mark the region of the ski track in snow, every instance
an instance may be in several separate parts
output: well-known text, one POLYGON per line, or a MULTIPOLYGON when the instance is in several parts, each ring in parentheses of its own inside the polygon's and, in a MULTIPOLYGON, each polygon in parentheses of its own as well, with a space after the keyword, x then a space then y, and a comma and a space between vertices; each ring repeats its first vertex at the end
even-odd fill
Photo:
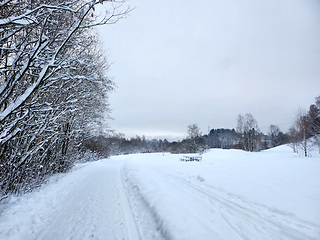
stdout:
MULTIPOLYGON (((120 169, 124 165, 121 163, 104 161, 94 163, 81 169, 76 170, 77 176, 69 180, 67 176, 59 181, 67 187, 69 192, 65 194, 58 191, 49 193, 53 199, 45 199, 48 206, 41 209, 33 210, 35 203, 28 199, 17 206, 8 209, 1 214, 0 221, 0 239, 41 239, 45 240, 56 239, 117 239, 140 240, 139 235, 125 191, 120 169), (24 216, 23 221, 19 221, 22 209, 24 216), (50 205, 56 205, 51 210, 50 205), (30 207, 30 211, 24 210, 30 207), (20 209, 21 204, 25 206, 20 209), (26 226, 21 228, 21 224, 26 226)), ((54 187, 52 191, 56 191, 54 187)))
POLYGON ((286 239, 298 240, 301 239, 316 239, 296 230, 298 229, 304 229, 308 232, 314 232, 319 231, 319 226, 307 222, 296 218, 289 213, 278 211, 256 203, 251 203, 229 193, 216 190, 211 187, 205 186, 203 187, 181 177, 163 172, 162 173, 168 180, 168 182, 171 186, 176 185, 177 189, 183 187, 193 194, 201 195, 200 197, 208 200, 211 204, 212 209, 220 215, 225 221, 233 232, 239 236, 239 239, 279 239, 277 240, 286 239))
POLYGON ((290 240, 316 240, 320 236, 319 231, 319 226, 299 219, 290 214, 275 209, 271 209, 263 205, 246 201, 235 195, 215 189, 202 183, 201 178, 191 182, 188 176, 181 173, 180 176, 174 171, 171 172, 169 168, 162 169, 158 165, 156 168, 150 167, 141 174, 148 184, 143 187, 143 182, 139 182, 139 175, 134 176, 140 170, 127 170, 129 176, 133 171, 133 177, 131 188, 136 189, 136 195, 140 195, 136 202, 144 201, 149 210, 158 224, 158 228, 162 235, 166 239, 209 239, 233 239, 290 240), (147 186, 155 186, 156 194, 147 186), (164 208, 169 208, 168 212, 164 212, 164 208), (157 195, 163 196, 158 199, 157 195), (316 237, 313 233, 318 233, 316 237))
MULTIPOLYGON (((63 174, 60 179, 45 185, 35 192, 18 198, 10 203, 0 214, 0 240, 33 239, 45 240, 66 239, 127 240, 249 240, 315 240, 320 239, 320 227, 318 223, 301 219, 292 213, 261 202, 255 202, 236 192, 216 186, 214 181, 207 181, 204 177, 197 175, 211 166, 206 163, 183 163, 179 161, 179 155, 157 155, 148 154, 140 155, 121 156, 86 164, 67 174, 63 174)), ((315 183, 312 188, 317 189, 317 177, 313 177, 311 183, 315 183)), ((247 186, 244 178, 239 179, 244 182, 237 186, 247 186)), ((234 154, 239 152, 220 152, 224 154, 234 154)), ((265 184, 269 185, 274 182, 269 180, 265 184)), ((318 199, 316 190, 314 199, 318 199)), ((302 197, 296 202, 300 204, 302 197)), ((254 187, 260 186, 258 182, 254 187)), ((235 165, 230 165, 233 170, 235 165)), ((315 163, 314 167, 320 164, 315 163)))

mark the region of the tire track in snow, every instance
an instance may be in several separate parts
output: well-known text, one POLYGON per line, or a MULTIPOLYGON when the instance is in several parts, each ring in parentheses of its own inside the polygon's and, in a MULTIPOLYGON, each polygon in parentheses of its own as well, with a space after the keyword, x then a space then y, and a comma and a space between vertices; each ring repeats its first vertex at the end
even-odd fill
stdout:
MULTIPOLYGON (((186 203, 180 199, 195 199, 190 195, 190 191, 186 191, 176 187, 176 183, 168 182, 161 176, 152 171, 139 171, 143 169, 134 169, 136 168, 128 170, 128 190, 131 191, 135 199, 131 202, 135 202, 135 208, 143 212, 147 209, 146 219, 152 222, 156 223, 157 232, 160 234, 157 238, 143 238, 147 240, 152 239, 183 240, 195 239, 208 240, 215 239, 217 240, 224 239, 216 230, 212 228, 212 222, 200 214, 209 210, 204 207, 198 205, 194 208, 189 205, 190 201, 186 203), (143 176, 143 180, 138 179, 143 176), (147 186, 143 183, 147 181, 147 186), (197 211, 201 208, 200 213, 197 211), (152 189, 148 188, 152 185, 152 189)), ((231 237, 226 239, 235 239, 233 234, 226 234, 231 237)))
POLYGON ((206 186, 206 189, 203 188, 183 178, 170 174, 159 169, 156 170, 160 171, 171 183, 182 183, 178 185, 189 189, 209 200, 212 205, 220 214, 220 215, 234 232, 242 239, 253 239, 254 236, 258 239, 262 239, 293 240, 293 239, 300 240, 314 240, 319 239, 319 235, 316 236, 311 233, 319 232, 319 227, 311 223, 298 219, 291 215, 275 210, 273 210, 265 206, 245 201, 238 197, 206 186))
POLYGON ((122 201, 122 205, 124 212, 125 217, 127 226, 129 240, 139 240, 141 239, 140 236, 136 223, 134 219, 131 207, 129 203, 129 200, 125 189, 124 182, 123 172, 122 169, 119 169, 119 173, 118 176, 119 182, 118 186, 119 186, 120 197, 122 201))
POLYGON ((140 192, 140 187, 131 182, 125 167, 122 171, 122 177, 123 181, 127 194, 128 200, 129 200, 133 215, 136 220, 136 225, 139 229, 141 239, 146 240, 151 240, 149 239, 158 240, 170 240, 171 238, 168 232, 165 231, 162 226, 162 219, 160 218, 155 210, 140 192))
POLYGON ((139 237, 136 237, 136 229, 130 218, 130 211, 126 197, 123 193, 124 189, 120 173, 121 164, 109 164, 105 162, 92 163, 97 166, 91 168, 89 174, 84 177, 76 184, 74 189, 70 189, 69 195, 61 201, 62 206, 57 211, 53 219, 45 227, 37 237, 36 239, 118 239, 139 240, 139 237))
POLYGON ((22 239, 29 240, 33 239, 44 240, 69 239, 87 239, 104 240, 108 239, 117 240, 140 240, 139 231, 135 222, 125 189, 123 178, 121 171, 124 165, 124 161, 114 161, 105 160, 91 163, 90 163, 81 168, 66 174, 58 181, 52 184, 46 185, 37 192, 32 193, 26 197, 22 197, 21 201, 2 212, 0 219, 0 238, 4 240, 9 240, 22 239))

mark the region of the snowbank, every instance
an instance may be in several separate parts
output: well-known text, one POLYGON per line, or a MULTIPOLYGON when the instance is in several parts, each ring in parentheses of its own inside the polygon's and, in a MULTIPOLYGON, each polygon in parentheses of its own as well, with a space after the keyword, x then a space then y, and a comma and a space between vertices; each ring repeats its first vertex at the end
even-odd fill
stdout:
MULTIPOLYGON (((158 228, 166 239, 316 239, 320 239, 320 156, 309 158, 297 157, 288 146, 283 146, 258 153, 250 153, 239 150, 229 150, 213 149, 204 154, 202 162, 180 162, 182 155, 140 154, 130 156, 126 164, 127 179, 129 188, 134 188, 139 199, 143 199, 158 223, 158 228)), ((134 213, 140 217, 142 209, 134 213)))

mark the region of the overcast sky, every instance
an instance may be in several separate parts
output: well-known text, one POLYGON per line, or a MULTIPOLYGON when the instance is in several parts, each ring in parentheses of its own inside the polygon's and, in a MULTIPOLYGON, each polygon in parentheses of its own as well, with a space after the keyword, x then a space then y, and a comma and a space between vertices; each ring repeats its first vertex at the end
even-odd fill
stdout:
POLYGON ((109 96, 114 120, 110 121, 110 127, 129 137, 136 135, 144 135, 148 138, 164 138, 180 140, 186 136, 188 124, 197 123, 203 134, 207 134, 209 128, 236 128, 238 114, 251 113, 258 122, 260 129, 267 134, 270 124, 278 125, 283 132, 288 130, 299 107, 308 108, 320 94, 320 0, 205 0, 201 1, 177 0, 132 0, 127 3, 136 9, 125 19, 114 25, 105 26, 100 30, 104 45, 108 52, 110 62, 114 62, 109 73, 114 79, 118 89, 109 96))

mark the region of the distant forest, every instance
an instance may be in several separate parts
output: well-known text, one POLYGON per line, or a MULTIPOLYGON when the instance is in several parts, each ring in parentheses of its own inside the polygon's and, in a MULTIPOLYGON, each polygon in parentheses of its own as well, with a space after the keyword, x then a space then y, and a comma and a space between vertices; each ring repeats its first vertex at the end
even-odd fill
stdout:
POLYGON ((138 153, 167 152, 174 153, 202 153, 210 148, 235 149, 241 149, 246 151, 255 152, 285 144, 289 144, 297 154, 300 151, 303 155, 307 157, 310 150, 314 147, 318 147, 320 152, 320 96, 316 98, 316 102, 310 106, 308 111, 299 110, 288 132, 283 133, 277 125, 271 125, 267 134, 262 133, 259 129, 257 122, 251 114, 239 115, 237 119, 237 129, 226 129, 222 128, 216 129, 212 129, 206 134, 201 134, 197 124, 190 124, 187 128, 188 137, 180 141, 156 140, 158 139, 148 140, 143 136, 138 136, 126 139, 124 134, 115 134, 112 136, 96 136, 86 140, 83 148, 97 155, 95 157, 107 157, 111 155, 138 153))
MULTIPOLYGON (((139 153, 168 152, 175 154, 176 153, 201 153, 210 148, 235 149, 243 149, 241 143, 241 133, 239 133, 234 129, 227 129, 222 128, 218 129, 211 129, 209 133, 191 138, 191 136, 180 141, 168 141, 167 139, 161 140, 155 139, 149 140, 142 136, 133 137, 129 139, 125 138, 123 134, 119 134, 111 137, 102 136, 102 135, 93 137, 84 142, 84 148, 94 153, 98 156, 103 158, 112 155, 139 153)), ((263 133, 259 133, 254 137, 258 141, 256 148, 253 150, 257 151, 284 144, 289 143, 289 136, 286 134, 279 131, 275 143, 272 136, 264 135, 263 133)))

